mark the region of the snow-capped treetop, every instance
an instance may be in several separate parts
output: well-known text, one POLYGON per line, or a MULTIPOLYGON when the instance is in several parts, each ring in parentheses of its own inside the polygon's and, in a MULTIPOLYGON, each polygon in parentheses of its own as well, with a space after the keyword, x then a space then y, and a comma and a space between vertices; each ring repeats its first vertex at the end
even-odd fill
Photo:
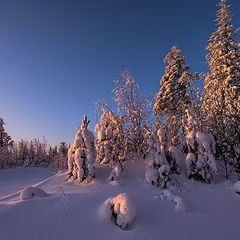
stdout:
POLYGON ((87 116, 85 114, 82 121, 81 129, 87 129, 90 122, 90 120, 87 120, 87 116))
POLYGON ((208 61, 209 71, 205 77, 205 83, 204 87, 205 93, 203 105, 205 112, 207 116, 207 120, 211 123, 209 127, 212 128, 213 122, 225 121, 225 118, 228 113, 233 114, 237 116, 239 113, 237 107, 239 103, 240 89, 240 64, 239 66, 240 58, 240 43, 235 40, 236 33, 233 28, 233 25, 231 24, 232 16, 229 9, 230 5, 226 5, 226 0, 221 0, 219 4, 220 8, 217 12, 217 18, 216 20, 218 28, 212 35, 209 40, 209 43, 206 49, 210 52, 206 59, 208 61))

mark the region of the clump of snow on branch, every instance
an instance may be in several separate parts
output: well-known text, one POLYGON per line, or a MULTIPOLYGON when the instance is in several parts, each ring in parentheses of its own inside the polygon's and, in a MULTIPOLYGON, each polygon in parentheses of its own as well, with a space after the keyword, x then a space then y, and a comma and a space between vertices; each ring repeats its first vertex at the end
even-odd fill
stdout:
POLYGON ((20 200, 29 200, 34 198, 45 197, 46 197, 50 195, 45 192, 45 190, 44 192, 41 188, 28 186, 29 187, 24 188, 22 192, 20 194, 20 200))
POLYGON ((126 193, 121 193, 115 197, 111 197, 106 200, 104 206, 104 211, 103 215, 111 218, 112 221, 123 230, 126 230, 133 221, 134 221, 137 209, 135 200, 130 196, 126 193))
POLYGON ((87 182, 91 181, 94 178, 95 174, 94 169, 94 165, 96 157, 95 142, 95 138, 93 134, 90 130, 87 129, 90 121, 88 121, 86 115, 85 115, 82 121, 82 123, 81 128, 77 131, 74 142, 70 148, 68 152, 68 170, 69 178, 73 178, 74 180, 78 179, 81 182, 87 179, 87 182))
POLYGON ((187 175, 190 179, 192 178, 199 181, 210 182, 215 179, 217 172, 216 160, 214 156, 215 152, 215 142, 213 137, 211 134, 207 134, 197 130, 197 123, 188 110, 186 110, 186 117, 183 121, 185 125, 186 133, 185 139, 187 147, 188 153, 186 157, 186 161, 187 175))

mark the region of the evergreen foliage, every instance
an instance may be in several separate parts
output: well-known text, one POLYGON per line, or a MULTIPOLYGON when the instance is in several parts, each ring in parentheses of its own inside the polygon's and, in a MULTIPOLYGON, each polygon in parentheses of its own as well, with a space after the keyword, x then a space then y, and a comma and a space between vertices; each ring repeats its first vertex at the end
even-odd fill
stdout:
POLYGON ((192 83, 200 78, 199 73, 189 73, 190 67, 186 63, 186 57, 182 55, 182 51, 175 46, 173 46, 171 50, 164 59, 164 63, 168 63, 165 69, 165 73, 160 81, 161 87, 155 98, 155 103, 153 109, 155 115, 159 115, 160 119, 165 118, 166 123, 169 133, 172 138, 178 134, 180 128, 181 122, 182 117, 184 114, 185 109, 189 108, 189 106, 193 106, 194 103, 192 83))
POLYGON ((226 0, 221 0, 219 4, 219 8, 216 21, 218 28, 211 36, 207 48, 209 54, 206 58, 209 68, 209 72, 205 75, 204 84, 204 98, 202 108, 205 115, 205 120, 204 122, 206 131, 212 133, 216 139, 217 149, 217 157, 224 166, 225 176, 228 178, 233 170, 240 175, 240 156, 239 152, 240 146, 240 44, 235 38, 236 33, 231 23, 232 17, 229 9, 230 5, 227 5, 226 0))
POLYGON ((85 115, 82 121, 82 124, 80 128, 77 132, 75 138, 74 142, 70 148, 69 147, 68 156, 68 170, 69 178, 73 177, 74 180, 78 179, 82 183, 86 178, 88 183, 90 181, 95 177, 94 164, 96 159, 95 138, 93 134, 89 129, 88 131, 88 126, 90 121, 87 120, 87 116, 85 115))

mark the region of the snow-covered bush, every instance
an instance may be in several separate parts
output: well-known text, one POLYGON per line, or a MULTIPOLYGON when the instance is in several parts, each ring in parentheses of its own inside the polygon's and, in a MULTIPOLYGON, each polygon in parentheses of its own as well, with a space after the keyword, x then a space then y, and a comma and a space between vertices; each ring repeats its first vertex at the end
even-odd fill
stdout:
POLYGON ((158 129, 157 134, 157 136, 160 144, 160 148, 162 157, 164 159, 165 163, 168 163, 170 167, 171 173, 175 173, 179 174, 180 173, 179 158, 176 147, 172 144, 173 141, 170 142, 167 135, 166 129, 162 126, 158 129))
POLYGON ((95 131, 97 134, 97 142, 96 146, 97 154, 97 160, 99 163, 111 165, 112 169, 109 179, 110 181, 118 180, 123 169, 123 163, 125 159, 125 139, 123 131, 123 119, 115 115, 112 111, 107 108, 106 103, 105 106, 101 108, 102 112, 99 123, 95 127, 95 131))
POLYGON ((149 165, 151 166, 148 166, 145 172, 145 180, 148 184, 155 185, 159 185, 159 174, 158 170, 154 167, 153 168, 153 164, 149 165))
POLYGON ((185 139, 188 151, 188 153, 186 157, 186 161, 187 175, 190 179, 192 178, 199 181, 210 182, 216 177, 217 171, 216 161, 214 156, 215 152, 215 143, 214 139, 212 135, 201 132, 197 130, 197 124, 196 122, 188 110, 186 110, 187 118, 185 129, 186 129, 186 135, 185 139))
POLYGON ((237 181, 233 186, 233 191, 239 194, 240 194, 240 181, 237 181))
POLYGON ((90 130, 87 129, 90 121, 87 121, 87 119, 86 115, 85 115, 82 121, 82 123, 81 128, 77 131, 74 142, 70 148, 69 147, 68 156, 68 170, 69 178, 73 177, 73 179, 77 179, 81 182, 87 179, 87 183, 95 177, 94 166, 95 161, 96 157, 95 142, 95 138, 93 134, 90 130))
POLYGON ((24 188, 22 192, 20 194, 20 200, 27 200, 40 197, 46 197, 50 195, 46 193, 46 192, 41 189, 37 187, 33 187, 29 186, 25 188, 24 188))
POLYGON ((108 198, 105 202, 105 207, 106 215, 108 215, 115 224, 124 230, 126 230, 128 227, 134 220, 136 213, 137 208, 135 200, 126 193, 122 193, 114 197, 112 197, 108 198))
POLYGON ((154 185, 160 186, 163 188, 167 188, 173 183, 171 173, 180 173, 179 165, 177 156, 174 151, 175 150, 173 146, 167 148, 166 134, 165 129, 161 127, 157 132, 157 133, 150 131, 145 136, 148 148, 145 154, 151 160, 148 165, 145 174, 145 179, 147 183, 154 185))

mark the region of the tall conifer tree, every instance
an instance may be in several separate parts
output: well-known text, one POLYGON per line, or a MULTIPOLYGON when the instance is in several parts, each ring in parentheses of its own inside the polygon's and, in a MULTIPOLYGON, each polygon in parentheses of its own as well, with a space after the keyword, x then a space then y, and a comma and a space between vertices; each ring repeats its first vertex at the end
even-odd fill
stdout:
POLYGON ((186 63, 186 57, 182 55, 182 51, 175 46, 173 46, 170 52, 169 52, 163 62, 168 64, 165 69, 165 73, 160 81, 161 87, 155 99, 156 101, 153 108, 155 116, 159 114, 160 118, 166 117, 166 124, 171 137, 173 137, 178 134, 181 123, 182 118, 185 113, 185 110, 191 106, 193 102, 190 92, 190 86, 192 86, 192 82, 200 78, 199 73, 189 73, 190 67, 186 63))
POLYGON ((218 27, 216 31, 211 36, 207 47, 206 49, 210 52, 206 58, 209 68, 209 72, 205 75, 204 86, 204 91, 203 110, 205 113, 205 127, 207 131, 214 134, 217 144, 217 153, 219 158, 223 160, 225 169, 225 174, 228 179, 230 173, 234 170, 240 174, 240 90, 240 44, 235 38, 236 33, 231 23, 232 19, 232 16, 229 9, 231 7, 226 2, 226 0, 221 0, 218 5, 219 9, 217 12, 216 24, 218 27))

